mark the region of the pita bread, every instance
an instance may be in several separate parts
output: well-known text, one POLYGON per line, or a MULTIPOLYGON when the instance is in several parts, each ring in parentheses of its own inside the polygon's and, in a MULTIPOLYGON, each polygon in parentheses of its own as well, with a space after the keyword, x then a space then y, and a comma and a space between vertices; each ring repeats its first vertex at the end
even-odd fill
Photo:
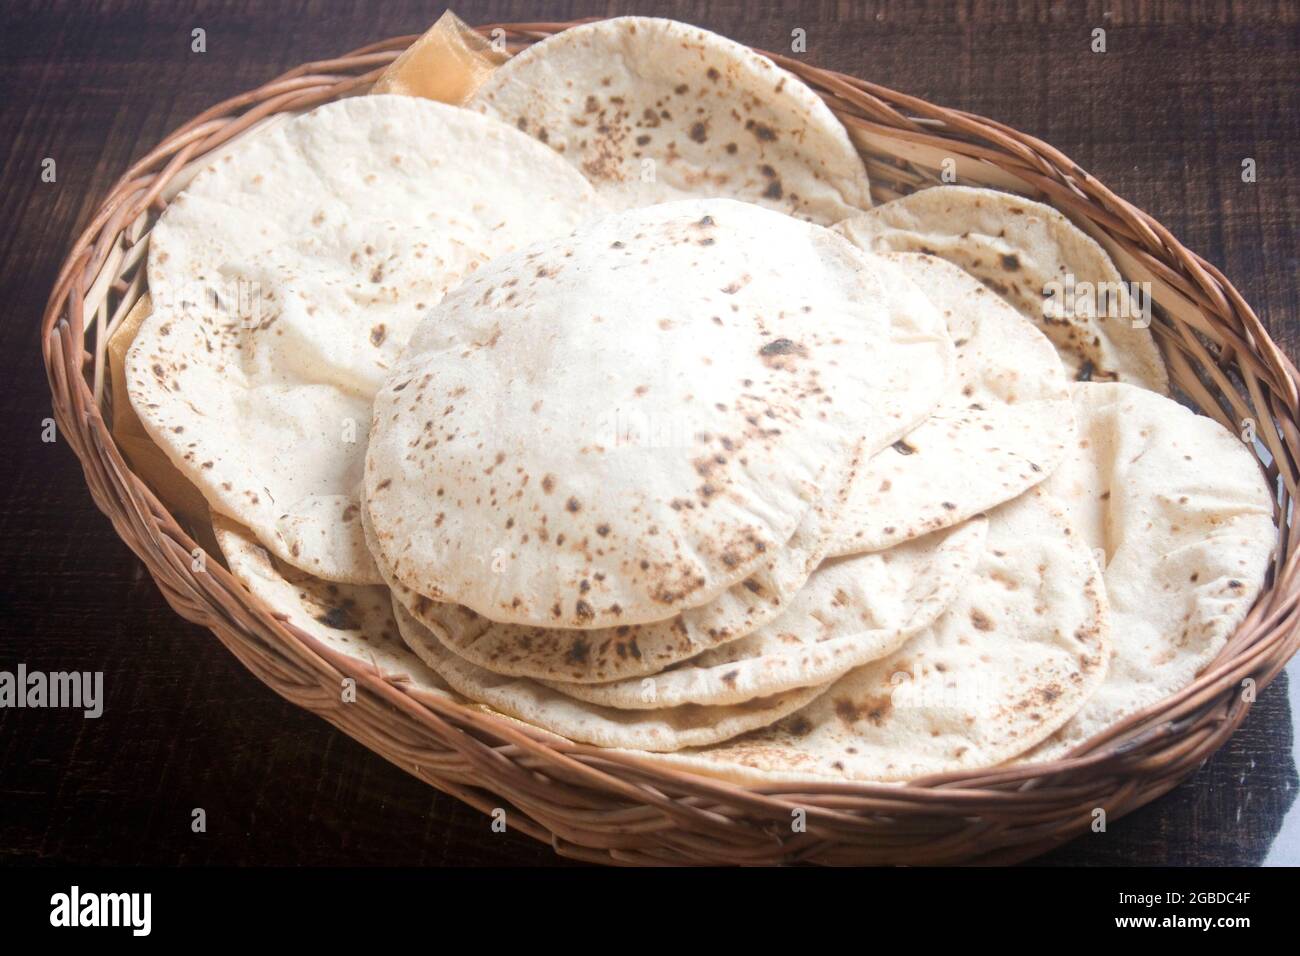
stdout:
POLYGON ((544 682, 569 696, 600 705, 633 709, 641 708, 733 704, 798 687, 820 685, 839 678, 853 668, 889 654, 936 619, 951 604, 982 554, 987 521, 978 517, 954 529, 948 529, 886 551, 834 559, 819 567, 778 618, 740 639, 723 644, 681 664, 642 679, 600 684, 544 682))
POLYGON ((399 603, 393 606, 400 630, 409 647, 459 693, 506 715, 575 741, 606 747, 628 747, 653 752, 663 752, 720 741, 767 724, 806 705, 825 689, 821 687, 805 688, 729 707, 686 707, 630 711, 595 706, 573 699, 527 678, 501 676, 467 662, 441 645, 432 632, 420 625, 399 603))
POLYGON ((884 257, 896 263, 941 312, 956 347, 956 361, 949 389, 932 416, 899 441, 870 458, 854 483, 828 551, 833 555, 880 550, 960 522, 1012 498, 1045 479, 1066 455, 1073 436, 1073 414, 1065 371, 1050 342, 1034 326, 974 278, 948 262, 931 256, 893 253, 884 257))
POLYGON ((667 19, 621 17, 570 28, 530 47, 504 64, 479 88, 469 104, 538 138, 583 172, 609 204, 622 210, 688 197, 730 197, 755 203, 827 226, 872 205, 865 166, 845 130, 820 97, 797 78, 750 49, 713 33, 667 19))
POLYGON ((444 680, 422 663, 401 640, 386 588, 340 584, 319 580, 274 558, 247 530, 221 516, 215 514, 212 527, 232 574, 281 618, 333 650, 351 658, 378 672, 385 681, 398 685, 417 698, 433 697, 465 703, 444 680))
POLYGON ((941 185, 905 196, 838 225, 837 229, 866 250, 920 252, 947 259, 981 280, 1040 328, 1055 345, 1072 377, 1081 380, 1122 381, 1167 394, 1168 373, 1149 327, 1149 303, 1144 317, 1141 300, 1134 297, 1105 250, 1054 208, 995 190, 941 185))
POLYGON ((804 709, 764 729, 715 746, 687 751, 664 758, 674 766, 748 783, 833 780, 904 781, 932 774, 996 765, 1040 742, 1070 718, 1104 679, 1111 643, 1100 576, 1080 535, 1071 528, 1059 506, 1037 488, 990 513, 985 555, 963 591, 934 626, 921 632, 892 655, 850 672, 804 709))
POLYGON ((376 400, 364 481, 377 558, 396 580, 432 600, 460 604, 495 622, 564 628, 619 627, 663 619, 708 602, 749 576, 790 539, 814 502, 839 491, 856 448, 871 454, 912 428, 934 406, 952 363, 953 348, 933 306, 915 288, 829 231, 749 204, 717 199, 667 203, 602 219, 567 237, 499 258, 470 277, 429 314, 376 400))
POLYGON ((1106 681, 1068 724, 1023 759, 1027 762, 1055 759, 1124 718, 1184 688, 1216 657, 1260 593, 1276 542, 1272 494, 1249 447, 1214 421, 1161 396, 1122 384, 1081 384, 1073 389, 1080 436, 1075 451, 1044 486, 1062 501, 1087 543, 1105 558, 1104 580, 1111 609, 1114 655, 1106 681))
POLYGON ((336 101, 250 137, 201 174, 170 205, 152 232, 148 268, 153 307, 126 357, 129 399, 149 435, 217 511, 250 528, 277 557, 324 579, 373 584, 380 580, 361 535, 354 492, 361 475, 372 398, 420 316, 485 259, 545 236, 566 232, 598 207, 592 189, 571 168, 533 140, 486 117, 438 103, 403 96, 369 96, 336 101))

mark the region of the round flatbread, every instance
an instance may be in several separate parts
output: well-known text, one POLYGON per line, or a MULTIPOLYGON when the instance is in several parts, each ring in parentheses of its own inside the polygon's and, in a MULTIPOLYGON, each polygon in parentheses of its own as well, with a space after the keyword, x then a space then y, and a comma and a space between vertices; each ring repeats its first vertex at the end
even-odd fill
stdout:
POLYGON ((947 393, 929 418, 903 438, 871 457, 851 486, 841 520, 836 523, 828 552, 833 555, 880 550, 958 523, 1005 502, 1047 478, 1065 456, 1074 436, 1068 377, 1051 343, 1027 320, 970 275, 950 263, 929 255, 888 253, 883 257, 897 264, 941 312, 956 348, 956 363, 947 393))
POLYGON ((982 188, 943 186, 912 193, 838 225, 837 229, 866 250, 923 253, 947 259, 979 279, 1039 327, 1055 345, 1073 379, 1125 382, 1168 394, 1168 372, 1150 329, 1150 303, 1139 288, 1135 297, 1105 250, 1054 208, 1007 193, 982 188))
POLYGON ((530 47, 501 66, 467 104, 537 137, 578 168, 615 208, 633 208, 686 197, 730 197, 762 205, 827 226, 872 205, 865 166, 842 125, 817 94, 796 77, 746 47, 708 31, 666 19, 621 17, 570 28, 530 47))
POLYGON ((1059 506, 1037 488, 991 512, 984 555, 963 591, 936 624, 916 635, 894 654, 848 673, 804 709, 764 729, 715 746, 685 751, 665 758, 671 765, 747 783, 850 780, 903 781, 936 773, 969 770, 998 764, 1035 745, 1067 721, 1103 681, 1110 655, 1109 627, 1100 575, 1079 533, 1072 529, 1059 506))
POLYGON ((430 313, 375 401, 364 493, 379 560, 397 581, 432 600, 460 604, 495 622, 563 628, 617 627, 662 620, 711 600, 748 577, 789 540, 815 501, 840 490, 855 452, 872 453, 912 428, 938 401, 954 352, 934 306, 892 268, 882 268, 832 232, 755 206, 717 198, 667 203, 605 218, 566 237, 498 259, 469 278, 430 313))
MULTIPOLYGON (((719 645, 736 640, 777 617, 800 590, 825 555, 828 528, 833 525, 833 515, 823 503, 812 509, 785 547, 773 550, 753 573, 712 600, 662 621, 593 629, 544 628, 494 622, 462 606, 431 601, 390 576, 388 580, 394 596, 414 618, 437 635, 441 643, 471 663, 502 675, 585 683, 604 682, 650 674, 719 645)), ((373 534, 366 516, 367 532, 373 534)))
POLYGON ((1055 759, 1124 718, 1184 688, 1218 655, 1261 591, 1276 542, 1272 494, 1250 447, 1217 423, 1157 394, 1119 384, 1080 384, 1073 391, 1080 437, 1073 452, 1045 486, 1063 504, 1103 567, 1112 620, 1114 655, 1107 678, 1079 713, 1049 739, 1022 758, 1026 763, 1055 759))
POLYGON ((213 515, 213 531, 233 575, 284 620, 332 649, 376 671, 386 681, 399 686, 417 698, 429 698, 466 702, 404 644, 399 633, 388 591, 380 586, 356 586, 323 581, 275 559, 248 530, 219 515, 213 515))
POLYGON ((629 709, 698 705, 733 704, 795 688, 826 684, 855 668, 893 652, 910 637, 934 622, 956 597, 982 554, 987 523, 982 517, 889 550, 834 559, 821 565, 778 617, 753 632, 651 676, 602 684, 544 682, 565 694, 594 704, 629 709))
POLYGON ((595 706, 576 700, 529 679, 498 675, 469 663, 441 645, 433 633, 418 623, 399 603, 393 607, 401 634, 413 651, 459 693, 496 711, 572 740, 607 747, 634 748, 651 752, 664 752, 720 741, 770 723, 806 705, 825 689, 821 687, 805 688, 729 707, 686 707, 630 711, 595 706))
POLYGON ((147 432, 215 510, 250 528, 276 556, 319 577, 343 582, 376 583, 381 579, 363 543, 355 494, 363 468, 371 401, 420 316, 475 267, 494 256, 548 235, 563 234, 601 207, 589 185, 555 154, 514 129, 469 111, 406 96, 369 96, 333 102, 250 137, 201 174, 172 202, 151 233, 148 269, 153 306, 126 358, 128 395, 147 432))

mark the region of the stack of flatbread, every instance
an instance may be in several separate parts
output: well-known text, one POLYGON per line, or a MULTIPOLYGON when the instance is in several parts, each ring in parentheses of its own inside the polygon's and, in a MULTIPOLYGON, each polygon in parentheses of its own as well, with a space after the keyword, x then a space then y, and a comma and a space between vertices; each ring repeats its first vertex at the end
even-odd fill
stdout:
MULTIPOLYGON (((1249 444, 1172 400, 1145 297, 1126 284, 1105 251, 1055 209, 990 189, 943 185, 873 208, 866 171, 844 128, 816 94, 765 58, 724 38, 670 20, 622 18, 572 28, 504 62, 480 60, 463 106, 389 92, 346 99, 260 130, 227 150, 177 196, 152 232, 148 276, 153 305, 125 359, 129 399, 147 434, 205 497, 230 570, 284 620, 419 697, 460 700, 579 743, 638 751, 679 768, 741 781, 892 780, 1058 757, 1124 718, 1187 686, 1214 658, 1260 592, 1274 543, 1273 500, 1249 444)), ((397 79, 380 86, 402 92, 429 85, 397 79)))

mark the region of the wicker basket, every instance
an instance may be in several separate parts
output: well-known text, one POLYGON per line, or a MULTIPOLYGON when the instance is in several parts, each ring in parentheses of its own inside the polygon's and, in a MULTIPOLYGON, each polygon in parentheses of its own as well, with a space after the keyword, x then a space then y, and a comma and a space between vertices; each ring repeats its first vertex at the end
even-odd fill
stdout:
MULTIPOLYGON (((210 629, 254 674, 284 697, 322 716, 393 763, 485 812, 504 807, 509 826, 551 843, 560 855, 608 863, 883 863, 1010 862, 1037 855, 1088 829, 1099 807, 1113 820, 1169 791, 1226 741, 1248 713, 1253 693, 1273 679, 1297 647, 1295 528, 1287 516, 1296 487, 1300 424, 1296 369, 1271 340, 1255 313, 1219 271, 1182 246, 1161 224, 1123 200, 1051 146, 990 120, 930 103, 784 56, 767 54, 817 90, 846 124, 866 159, 878 200, 939 182, 948 169, 962 182, 1009 189, 1055 205, 1106 246, 1130 280, 1151 282, 1156 307, 1153 326, 1169 360, 1171 377, 1189 401, 1235 431, 1252 418, 1268 474, 1280 487, 1278 555, 1265 593, 1217 659, 1192 686, 1092 741, 1070 759, 1043 766, 938 776, 904 786, 847 784, 744 788, 657 767, 589 746, 556 742, 521 725, 447 703, 422 703, 282 622, 213 560, 200 573, 192 570, 193 537, 128 466, 105 424, 112 400, 105 373, 107 337, 145 289, 146 234, 169 199, 213 151, 264 120, 365 90, 415 37, 400 37, 290 71, 265 86, 212 107, 166 138, 118 181, 68 255, 43 318, 43 347, 59 429, 82 462, 91 494, 182 616, 210 629), (343 704, 337 691, 342 676, 357 678, 358 701, 343 704), (795 810, 805 811, 806 829, 794 833, 795 810)), ((515 49, 569 25, 548 23, 502 25, 515 49)))

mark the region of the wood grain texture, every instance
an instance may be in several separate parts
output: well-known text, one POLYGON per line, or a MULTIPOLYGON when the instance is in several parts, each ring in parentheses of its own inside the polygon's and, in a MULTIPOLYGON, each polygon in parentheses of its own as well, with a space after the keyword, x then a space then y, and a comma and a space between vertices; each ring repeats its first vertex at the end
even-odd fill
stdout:
MULTIPOLYGON (((549 864, 559 862, 549 849, 521 836, 493 833, 479 813, 428 788, 260 685, 205 631, 179 620, 89 499, 76 461, 66 448, 40 441, 49 401, 36 338, 40 312, 71 239, 120 171, 177 125, 218 100, 258 84, 290 66, 426 27, 438 9, 416 2, 29 2, 5 4, 0 44, 0 409, 10 446, 0 456, 0 669, 103 670, 107 698, 104 717, 92 721, 64 711, 0 710, 0 863, 549 864), (208 833, 192 834, 189 815, 195 806, 207 810, 208 833), (207 30, 207 53, 190 52, 191 29, 207 30), (57 162, 57 183, 41 182, 41 162, 57 162)), ((1290 354, 1300 353, 1295 228, 1300 121, 1294 77, 1300 45, 1300 10, 1295 3, 965 3, 719 2, 618 4, 538 1, 457 4, 470 23, 570 18, 631 12, 674 15, 763 48, 788 49, 791 29, 807 31, 809 60, 1017 126, 1056 145, 1122 195, 1149 211, 1231 277, 1290 354), (1096 27, 1106 29, 1107 53, 1088 49, 1096 27), (1257 182, 1241 182, 1241 161, 1255 159, 1257 182)), ((1046 858, 1050 863, 1249 863, 1300 856, 1292 805, 1297 787, 1292 710, 1285 676, 1264 693, 1243 730, 1191 780, 1163 800, 1046 858)))

